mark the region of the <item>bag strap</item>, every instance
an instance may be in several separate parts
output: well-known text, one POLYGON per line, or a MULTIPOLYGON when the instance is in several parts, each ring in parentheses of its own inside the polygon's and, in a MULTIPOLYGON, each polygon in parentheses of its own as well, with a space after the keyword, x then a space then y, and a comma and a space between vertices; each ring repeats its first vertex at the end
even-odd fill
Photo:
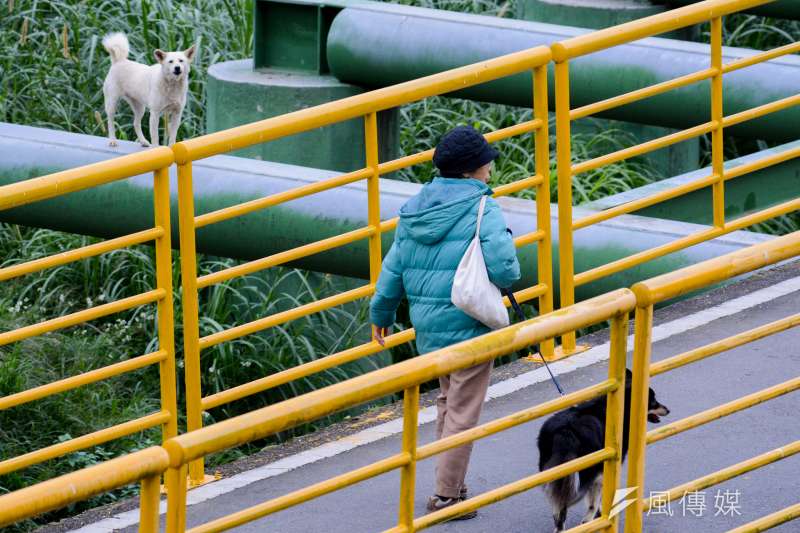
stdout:
POLYGON ((480 230, 481 222, 484 210, 487 197, 486 195, 483 195, 479 205, 479 209, 477 217, 476 232, 476 237, 480 239, 480 230))

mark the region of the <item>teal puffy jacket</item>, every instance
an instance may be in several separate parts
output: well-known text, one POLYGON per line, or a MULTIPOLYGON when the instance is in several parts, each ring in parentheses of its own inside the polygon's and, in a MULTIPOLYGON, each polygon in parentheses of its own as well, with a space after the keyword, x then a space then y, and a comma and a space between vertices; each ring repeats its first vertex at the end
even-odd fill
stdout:
MULTIPOLYGON (((451 290, 456 269, 475 233, 480 198, 492 192, 486 184, 471 178, 451 178, 437 177, 402 207, 393 245, 384 259, 382 269, 370 307, 371 322, 380 327, 389 327, 394 323, 396 310, 404 293, 410 303, 410 319, 416 330, 416 343, 419 353, 425 353, 487 333, 491 328, 470 317, 451 303, 451 290)), ((493 198, 487 198, 480 234, 481 246, 490 279, 499 288, 507 288, 520 278, 520 269, 514 244, 498 203, 493 198)))

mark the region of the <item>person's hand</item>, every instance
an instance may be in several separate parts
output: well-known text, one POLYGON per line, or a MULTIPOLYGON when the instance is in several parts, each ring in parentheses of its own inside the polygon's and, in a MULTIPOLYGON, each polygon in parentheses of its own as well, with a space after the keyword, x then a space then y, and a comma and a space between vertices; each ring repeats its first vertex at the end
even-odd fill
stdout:
POLYGON ((379 327, 373 325, 373 336, 374 340, 378 342, 381 346, 385 346, 385 341, 384 337, 388 336, 390 329, 389 327, 379 327))

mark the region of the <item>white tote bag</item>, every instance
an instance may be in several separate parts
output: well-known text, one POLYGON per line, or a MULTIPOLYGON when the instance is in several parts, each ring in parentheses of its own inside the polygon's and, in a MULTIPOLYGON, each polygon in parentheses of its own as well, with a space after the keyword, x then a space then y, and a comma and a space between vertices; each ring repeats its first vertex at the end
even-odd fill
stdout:
POLYGON ((475 236, 466 251, 457 268, 451 292, 451 300, 455 306, 471 317, 494 329, 498 329, 509 325, 509 315, 503 303, 501 292, 489 279, 480 243, 480 227, 487 197, 484 195, 481 199, 478 213, 475 236))

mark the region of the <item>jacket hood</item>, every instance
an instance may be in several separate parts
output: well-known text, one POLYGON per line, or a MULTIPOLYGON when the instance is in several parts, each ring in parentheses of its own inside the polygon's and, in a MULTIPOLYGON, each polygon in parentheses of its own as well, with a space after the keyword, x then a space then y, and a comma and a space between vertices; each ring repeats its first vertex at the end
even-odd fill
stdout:
POLYGON ((420 193, 410 199, 400 210, 400 224, 412 239, 423 244, 429 245, 440 241, 464 216, 475 204, 481 196, 491 193, 491 189, 485 184, 475 179, 469 178, 454 178, 438 177, 423 187, 420 193))

